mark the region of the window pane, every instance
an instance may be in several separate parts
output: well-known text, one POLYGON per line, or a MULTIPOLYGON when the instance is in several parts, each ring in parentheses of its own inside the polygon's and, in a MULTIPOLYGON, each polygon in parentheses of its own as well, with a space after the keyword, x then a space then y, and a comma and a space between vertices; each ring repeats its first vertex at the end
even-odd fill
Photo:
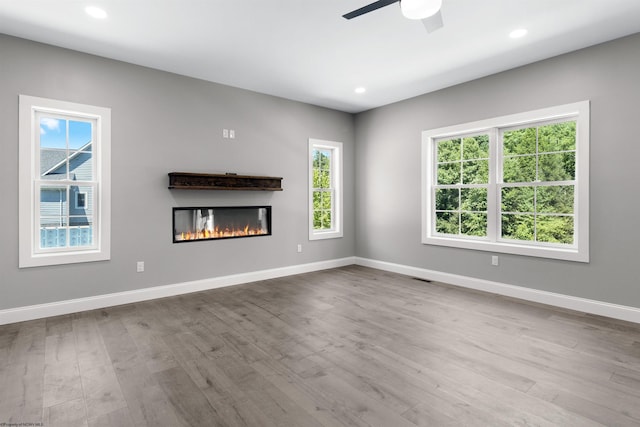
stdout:
POLYGON ((514 239, 528 241, 534 241, 534 215, 520 215, 504 214, 501 216, 502 222, 502 237, 506 239, 514 239))
POLYGON ((481 213, 461 213, 461 234, 472 236, 487 236, 487 214, 481 213))
POLYGON ((448 185, 460 183, 461 162, 456 162, 454 163, 446 163, 437 165, 437 184, 442 185, 448 185))
POLYGON ((66 120, 43 116, 40 120, 40 175, 47 180, 56 179, 93 180, 92 146, 92 122, 66 120))
POLYGON ((317 169, 313 169, 313 187, 316 188, 326 188, 324 189, 330 188, 330 182, 331 184, 330 175, 330 171, 321 170, 317 169))
POLYGON ((89 181, 93 180, 93 169, 92 154, 91 152, 77 151, 69 151, 69 178, 73 180, 82 181, 89 181))
POLYGON ((534 213, 534 187, 507 187, 502 188, 501 195, 502 200, 501 209, 503 212, 522 213, 534 213))
POLYGON ((572 214, 574 207, 574 186, 546 186, 537 188, 537 212, 542 213, 561 213, 572 214))
POLYGON ((322 204, 322 192, 316 191, 314 191, 313 194, 313 210, 315 211, 321 208, 322 204))
POLYGON ((61 149, 66 150, 67 146, 66 140, 67 122, 66 120, 51 117, 41 116, 39 125, 40 129, 40 149, 47 148, 61 149))
POLYGON ((313 149, 313 168, 324 169, 330 169, 331 162, 330 161, 331 151, 327 150, 313 149))
POLYGON ((537 241, 541 242, 573 244, 574 227, 574 222, 573 217, 566 216, 537 215, 537 228, 536 233, 537 237, 537 241))
POLYGON ((91 246, 93 243, 93 218, 84 216, 82 217, 70 217, 69 238, 69 245, 73 247, 91 246))
POLYGON ((93 215, 94 188, 90 186, 70 186, 70 196, 73 202, 70 205, 69 214, 79 216, 89 216, 93 215), (84 206, 79 202, 84 201, 84 206))
POLYGON ((66 179, 67 175, 67 161, 66 163, 67 154, 66 150, 60 149, 46 149, 44 148, 40 150, 40 176, 49 180, 66 179))
POLYGON ((40 249, 51 248, 63 248, 67 246, 67 226, 66 217, 60 216, 55 217, 40 217, 40 249))
POLYGON ((475 137, 463 138, 463 159, 467 160, 476 159, 484 159, 489 158, 489 139, 488 135, 480 135, 475 137))
POLYGON ((320 173, 320 188, 324 188, 326 189, 331 188, 331 175, 330 170, 322 170, 320 173))
POLYGON ((488 174, 489 164, 488 160, 478 160, 476 161, 466 161, 462 163, 463 173, 463 184, 484 184, 488 183, 488 174))
POLYGON ((557 181, 574 180, 575 176, 575 152, 567 152, 569 153, 549 154, 543 154, 539 156, 539 179, 542 181, 557 181))
POLYGON ((321 229, 322 225, 321 219, 322 217, 322 212, 319 210, 314 210, 313 215, 314 220, 313 221, 314 225, 314 229, 321 229))
POLYGON ((330 171, 314 169, 313 172, 313 187, 318 189, 322 188, 326 189, 330 188, 330 171))
POLYGON ((324 151, 324 150, 320 153, 322 153, 321 160, 321 168, 324 170, 330 170, 331 166, 331 152, 329 151, 324 151))
POLYGON ((331 229, 332 227, 331 211, 326 211, 326 210, 322 212, 322 229, 331 229))
POLYGON ((40 217, 55 217, 59 216, 64 217, 68 214, 67 186, 61 186, 59 187, 44 187, 40 189, 40 217))
POLYGON ((319 150, 315 149, 313 150, 312 151, 312 157, 313 155, 312 166, 314 168, 319 168, 320 166, 320 154, 319 150))
POLYGON ((503 165, 503 181, 506 183, 521 182, 532 182, 536 180, 536 156, 521 156, 519 157, 510 157, 504 158, 503 165))
POLYGON ((459 217, 458 213, 446 212, 436 212, 436 232, 440 233, 449 234, 459 234, 459 217))
POLYGON ((461 191, 461 209, 468 211, 479 211, 486 212, 487 208, 487 189, 483 188, 462 188, 461 191))
POLYGON ((67 121, 51 117, 41 116, 39 124, 40 152, 40 175, 49 179, 65 179, 67 176, 67 162, 66 164, 67 152, 66 133, 67 121))
POLYGON ((76 198, 75 209, 86 209, 87 207, 87 194, 85 193, 77 192, 75 196, 76 198))
POLYGON ((522 129, 509 131, 505 131, 503 137, 503 153, 505 156, 521 154, 536 154, 536 128, 526 128, 522 129))
POLYGON ((572 121, 568 122, 554 124, 540 127, 538 131, 538 151, 541 152, 567 151, 576 149, 576 121, 572 121))
POLYGON ((454 139, 452 140, 441 141, 437 143, 437 156, 438 162, 446 162, 457 161, 461 159, 461 139, 454 139))
POLYGON ((87 150, 92 142, 92 126, 90 122, 87 122, 70 120, 68 123, 69 125, 69 148, 73 150, 87 150))
POLYGON ((435 210, 459 210, 459 189, 436 189, 436 199, 435 210))
POLYGON ((322 195, 322 203, 321 208, 327 210, 331 210, 332 206, 332 193, 330 192, 323 192, 322 195))

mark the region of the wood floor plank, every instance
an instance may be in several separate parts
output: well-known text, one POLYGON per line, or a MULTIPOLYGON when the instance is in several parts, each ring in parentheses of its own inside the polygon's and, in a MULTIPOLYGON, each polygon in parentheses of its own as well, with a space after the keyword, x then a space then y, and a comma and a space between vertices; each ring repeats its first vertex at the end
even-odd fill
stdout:
POLYGON ((84 312, 76 315, 72 321, 72 327, 75 338, 78 363, 81 370, 85 369, 91 369, 95 367, 110 364, 111 362, 104 344, 103 338, 98 328, 93 312, 84 312))
POLYGON ((46 364, 44 372, 43 399, 43 403, 44 407, 49 407, 72 400, 79 399, 83 397, 82 383, 78 366, 75 360, 51 364, 46 364))
POLYGON ((640 425, 640 419, 636 417, 632 417, 628 416, 628 407, 622 410, 618 407, 614 409, 615 403, 608 399, 601 401, 586 399, 564 389, 559 389, 554 386, 547 384, 537 384, 530 394, 541 395, 547 397, 549 401, 555 405, 586 418, 603 425, 628 426, 636 426, 640 425))
MULTIPOLYGON (((149 369, 145 358, 141 353, 136 353, 131 356, 114 363, 114 370, 121 390, 127 405, 127 416, 136 426, 163 426, 170 427, 178 424, 177 417, 172 407, 168 402, 168 398, 149 369)), ((113 419, 123 416, 117 410, 110 413, 114 415, 97 417, 94 421, 98 423, 112 422, 113 419)))
POLYGON ((0 416, 1 422, 13 423, 28 422, 42 422, 43 412, 43 391, 45 360, 45 321, 41 319, 31 322, 24 322, 19 324, 17 334, 9 343, 6 354, 8 363, 0 367, 0 416))
POLYGON ((66 401, 44 409, 44 425, 48 427, 84 427, 88 426, 85 405, 83 398, 77 398, 77 399, 66 401))
POLYGON ((77 363, 77 353, 75 337, 74 333, 71 331, 63 334, 56 334, 47 336, 45 340, 45 362, 48 364, 54 364, 68 362, 72 361, 77 363))
POLYGON ((7 364, 18 363, 22 363, 26 362, 31 365, 41 362, 44 355, 45 345, 45 335, 46 337, 45 327, 46 321, 43 319, 34 321, 21 323, 15 339, 10 342, 7 351, 7 364), (34 359, 32 360, 24 360, 26 359, 34 359))
POLYGON ((347 382, 337 375, 328 371, 326 375, 312 377, 307 380, 322 397, 325 401, 330 402, 329 410, 333 413, 342 418, 343 417, 351 423, 358 422, 358 424, 388 426, 409 427, 413 425, 410 421, 402 416, 402 414, 395 412, 381 405, 378 400, 372 398, 352 386, 347 382))
POLYGON ((89 367, 81 367, 80 369, 88 418, 94 418, 127 406, 113 367, 111 364, 89 367))
POLYGON ((171 368, 176 367, 177 363, 170 349, 162 339, 162 334, 158 329, 154 327, 155 323, 150 321, 148 306, 138 306, 130 314, 123 318, 122 322, 136 346, 140 355, 145 362, 147 369, 152 373, 171 368))
POLYGON ((350 266, 34 321, 0 326, 0 423, 42 423, 53 426, 338 426, 510 426, 517 425, 590 427, 640 425, 640 325, 560 309, 358 266, 350 266))
POLYGON ((66 315, 51 317, 46 319, 46 336, 61 335, 67 334, 72 332, 72 325, 73 315, 69 314, 70 315, 66 315))
POLYGON ((105 319, 97 325, 101 335, 103 343, 112 364, 116 364, 120 362, 124 362, 133 357, 137 354, 138 348, 122 321, 119 319, 105 319))
POLYGON ((117 410, 88 420, 88 427, 134 427, 134 424, 130 416, 129 411, 126 407, 121 409, 117 410))
POLYGON ((21 363, 14 363, 0 368, 0 413, 0 422, 10 423, 31 422, 37 423, 42 422, 43 400, 42 394, 44 371, 44 359, 41 366, 37 365, 32 358, 21 363))
POLYGON ((331 402, 321 398, 319 394, 302 379, 296 375, 290 372, 287 368, 277 361, 268 359, 252 363, 252 367, 264 377, 268 381, 323 426, 342 426, 351 425, 345 419, 341 419, 331 412, 331 402))
POLYGON ((259 408, 253 403, 236 382, 231 379, 220 366, 220 361, 207 358, 201 358, 187 361, 183 365, 185 370, 207 399, 211 405, 217 412, 225 425, 250 426, 254 425, 275 426, 276 424, 262 414, 259 408))
POLYGON ((180 366, 153 374, 167 396, 169 402, 176 414, 180 425, 189 426, 212 426, 223 425, 223 420, 184 370, 180 366))

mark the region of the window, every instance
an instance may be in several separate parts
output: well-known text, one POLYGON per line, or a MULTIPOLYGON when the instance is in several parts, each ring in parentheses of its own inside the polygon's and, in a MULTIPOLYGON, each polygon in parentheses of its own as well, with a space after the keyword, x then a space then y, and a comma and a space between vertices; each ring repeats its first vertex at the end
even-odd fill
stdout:
POLYGON ((342 237, 343 233, 342 228, 342 143, 310 139, 309 144, 309 239, 313 240, 342 237))
POLYGON ((589 106, 588 101, 423 132, 423 243, 577 261, 588 262, 589 106))
POLYGON ((75 191, 75 209, 86 209, 87 207, 87 193, 85 192, 83 193, 75 191))
POLYGON ((110 258, 110 109, 35 97, 20 95, 19 120, 19 196, 20 240, 19 267, 28 267, 105 260, 110 258))

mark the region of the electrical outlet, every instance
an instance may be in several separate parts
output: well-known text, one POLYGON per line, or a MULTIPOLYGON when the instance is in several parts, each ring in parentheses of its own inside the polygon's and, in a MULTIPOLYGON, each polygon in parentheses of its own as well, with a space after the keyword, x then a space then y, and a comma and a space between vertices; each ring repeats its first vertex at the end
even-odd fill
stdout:
POLYGON ((223 129, 223 138, 227 139, 228 137, 229 139, 229 130, 227 129, 223 129))
POLYGON ((234 129, 230 129, 229 132, 229 138, 231 139, 235 139, 236 136, 235 131, 234 129))
POLYGON ((297 252, 300 253, 302 252, 302 246, 303 245, 299 244, 297 246, 297 252))
POLYGON ((499 264, 499 257, 497 256, 492 256, 492 257, 491 261, 493 266, 498 266, 499 264))
POLYGON ((136 270, 138 273, 143 272, 144 272, 144 261, 138 261, 136 266, 136 270))

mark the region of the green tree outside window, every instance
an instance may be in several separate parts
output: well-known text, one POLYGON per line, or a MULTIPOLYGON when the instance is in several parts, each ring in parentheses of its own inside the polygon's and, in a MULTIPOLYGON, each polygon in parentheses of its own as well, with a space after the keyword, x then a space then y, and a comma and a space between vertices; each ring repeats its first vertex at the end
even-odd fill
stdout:
POLYGON ((473 136, 439 141, 436 146, 437 156, 437 164, 436 179, 438 187, 435 189, 436 231, 444 234, 474 236, 487 236, 487 188, 489 180, 489 135, 483 135, 473 136))
POLYGON ((331 150, 313 149, 313 160, 312 164, 313 180, 313 226, 315 230, 329 230, 333 228, 332 216, 334 203, 333 202, 334 192, 332 187, 331 166, 331 150))
POLYGON ((574 239, 574 189, 576 154, 576 121, 568 121, 548 125, 505 131, 503 137, 503 185, 501 189, 501 237, 508 239, 553 243, 572 244, 574 239))

